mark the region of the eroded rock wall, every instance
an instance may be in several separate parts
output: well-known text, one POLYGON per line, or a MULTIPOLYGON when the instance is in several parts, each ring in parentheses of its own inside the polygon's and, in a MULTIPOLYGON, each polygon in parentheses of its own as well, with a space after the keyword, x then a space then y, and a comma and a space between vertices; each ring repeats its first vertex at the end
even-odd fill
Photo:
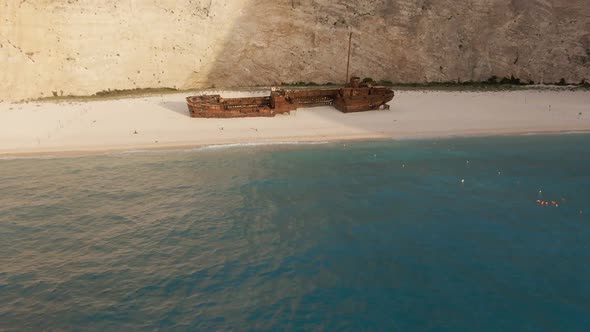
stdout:
POLYGON ((13 100, 58 95, 86 95, 109 89, 173 87, 181 89, 210 86, 226 87, 301 81, 341 82, 345 79, 348 32, 353 31, 353 55, 351 64, 352 74, 397 82, 413 82, 485 80, 492 76, 512 76, 537 82, 556 82, 563 78, 568 82, 577 83, 583 79, 590 80, 590 0, 255 0, 0 0, 0 99, 13 100))

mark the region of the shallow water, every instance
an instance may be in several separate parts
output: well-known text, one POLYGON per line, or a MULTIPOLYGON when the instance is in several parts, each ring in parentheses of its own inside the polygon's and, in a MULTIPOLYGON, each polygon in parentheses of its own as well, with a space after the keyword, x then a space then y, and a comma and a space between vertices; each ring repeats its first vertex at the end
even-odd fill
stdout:
POLYGON ((235 147, 69 158, 0 160, 0 329, 115 330, 292 330, 467 331, 585 331, 590 322, 590 135, 563 135, 414 141, 235 147), (555 201, 556 206, 539 206, 537 200, 555 201))

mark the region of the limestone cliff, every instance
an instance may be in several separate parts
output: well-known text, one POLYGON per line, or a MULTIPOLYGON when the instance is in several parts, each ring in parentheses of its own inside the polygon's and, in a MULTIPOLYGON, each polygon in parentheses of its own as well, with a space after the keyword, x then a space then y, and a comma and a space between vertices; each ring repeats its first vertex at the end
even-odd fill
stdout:
POLYGON ((190 88, 215 85, 224 87, 299 81, 340 82, 344 81, 348 31, 354 32, 352 68, 354 74, 399 82, 411 82, 485 80, 492 76, 511 76, 538 82, 556 82, 563 78, 569 82, 590 81, 590 0, 253 0, 0 0, 0 100, 14 100, 63 94, 84 95, 103 90, 160 87, 190 88))

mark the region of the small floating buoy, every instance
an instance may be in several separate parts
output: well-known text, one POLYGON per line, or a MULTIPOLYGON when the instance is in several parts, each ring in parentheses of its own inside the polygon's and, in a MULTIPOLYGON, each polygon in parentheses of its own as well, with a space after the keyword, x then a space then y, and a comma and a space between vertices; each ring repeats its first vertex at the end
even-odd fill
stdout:
POLYGON ((401 166, 404 168, 407 166, 404 164, 401 166))
POLYGON ((461 181, 462 184, 466 182, 465 181, 463 178, 461 181))

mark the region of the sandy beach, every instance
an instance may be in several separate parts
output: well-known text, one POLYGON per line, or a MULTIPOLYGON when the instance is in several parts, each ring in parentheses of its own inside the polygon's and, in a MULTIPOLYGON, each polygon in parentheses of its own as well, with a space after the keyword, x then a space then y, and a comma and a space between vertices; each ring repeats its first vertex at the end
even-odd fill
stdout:
MULTIPOLYGON (((302 108, 288 115, 281 115, 271 118, 221 119, 200 119, 190 118, 184 101, 185 93, 111 100, 50 102, 0 103, 0 155, 79 153, 147 149, 181 148, 217 144, 326 141, 360 139, 406 139, 463 136, 478 136, 535 133, 577 132, 590 130, 590 93, 585 91, 526 91, 488 92, 397 91, 389 111, 376 111, 343 115, 332 107, 302 108)), ((253 92, 219 91, 223 97, 239 97, 251 95, 266 95, 267 91, 253 92)))

